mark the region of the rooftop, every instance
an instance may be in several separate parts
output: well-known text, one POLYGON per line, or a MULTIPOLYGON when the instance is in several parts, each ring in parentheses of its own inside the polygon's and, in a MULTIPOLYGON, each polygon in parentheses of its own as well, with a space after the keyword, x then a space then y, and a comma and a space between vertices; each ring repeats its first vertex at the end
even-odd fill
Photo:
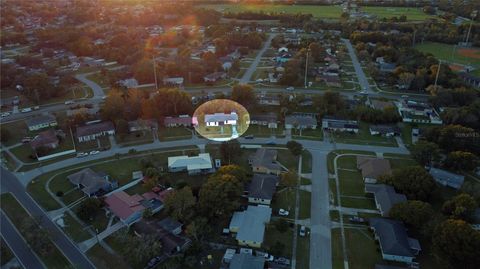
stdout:
POLYGON ((77 127, 77 137, 79 137, 86 136, 103 132, 115 130, 113 123, 110 121, 103 121, 105 122, 101 122, 77 127))
POLYGON ((389 210, 396 204, 405 202, 408 200, 404 194, 398 194, 392 186, 383 184, 375 184, 365 183, 365 191, 369 193, 374 193, 375 199, 380 206, 384 214, 384 215, 388 215, 389 210))
POLYGON ((390 175, 392 172, 391 166, 389 161, 385 159, 382 159, 362 156, 358 156, 357 159, 357 169, 360 169, 362 174, 363 179, 364 178, 371 178, 376 179, 381 176, 384 175, 390 175))
POLYGON ((279 179, 277 176, 262 174, 254 174, 250 184, 248 188, 248 193, 249 191, 248 197, 262 199, 266 199, 271 200, 275 192, 277 183, 278 183, 279 179))
POLYGON ((56 122, 56 118, 52 115, 49 114, 45 115, 41 115, 33 117, 26 120, 26 123, 28 127, 32 127, 41 124, 47 124, 56 122))
POLYGON ((375 234, 378 236, 382 251, 385 254, 399 256, 410 257, 414 257, 416 253, 412 250, 420 250, 420 246, 417 240, 412 238, 408 237, 406 230, 403 224, 399 221, 383 218, 370 218, 369 221, 371 227, 375 230, 375 234))
POLYGON ((170 157, 168 157, 168 167, 171 168, 179 168, 186 167, 188 171, 189 170, 204 169, 211 169, 212 167, 212 162, 209 153, 202 153, 197 156, 192 156, 192 157, 184 155, 180 156, 170 157))
POLYGON ((273 170, 277 170, 281 169, 281 166, 277 163, 275 162, 277 154, 277 150, 263 148, 259 148, 250 158, 250 160, 253 166, 261 166, 266 167, 273 170))
POLYGON ((242 241, 264 242, 263 241, 265 230, 265 224, 269 222, 271 217, 272 209, 266 206, 248 206, 247 210, 240 212, 235 212, 232 217, 230 224, 230 230, 233 227, 239 227, 237 234, 236 239, 242 241))

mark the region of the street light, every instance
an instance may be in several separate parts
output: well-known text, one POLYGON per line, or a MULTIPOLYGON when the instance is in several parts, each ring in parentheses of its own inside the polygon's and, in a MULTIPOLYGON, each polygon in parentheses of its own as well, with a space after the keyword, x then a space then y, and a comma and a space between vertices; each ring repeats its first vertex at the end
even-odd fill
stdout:
POLYGON ((310 49, 311 48, 307 49, 306 57, 305 70, 304 86, 306 89, 307 87, 307 82, 308 66, 308 58, 310 50, 310 49))

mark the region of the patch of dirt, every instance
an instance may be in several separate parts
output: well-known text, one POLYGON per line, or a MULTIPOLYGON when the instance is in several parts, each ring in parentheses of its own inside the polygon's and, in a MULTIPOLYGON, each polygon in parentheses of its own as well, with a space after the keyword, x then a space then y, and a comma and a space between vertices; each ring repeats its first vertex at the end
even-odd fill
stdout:
POLYGON ((480 59, 480 49, 464 48, 460 49, 458 51, 459 54, 465 57, 476 59, 480 59))
POLYGON ((450 64, 449 66, 452 71, 456 72, 460 72, 465 70, 464 66, 456 64, 450 64))

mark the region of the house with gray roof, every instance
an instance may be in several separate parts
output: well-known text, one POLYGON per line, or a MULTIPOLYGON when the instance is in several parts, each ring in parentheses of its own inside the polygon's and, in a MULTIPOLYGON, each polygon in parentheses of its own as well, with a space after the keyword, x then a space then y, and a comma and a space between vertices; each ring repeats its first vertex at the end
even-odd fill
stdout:
POLYGON ((234 254, 230 262, 229 269, 263 269, 264 267, 265 262, 265 258, 261 256, 256 256, 248 254, 242 253, 238 254, 234 254))
POLYGON ((272 149, 263 148, 259 148, 254 154, 249 157, 249 163, 252 167, 253 172, 256 173, 270 174, 279 175, 282 171, 281 166, 276 162, 277 156, 277 151, 272 149))
POLYGON ((464 176, 462 175, 457 174, 441 169, 432 167, 429 171, 430 175, 433 177, 436 182, 444 186, 448 186, 455 189, 460 189, 463 184, 464 180, 464 176))
POLYGON ((278 126, 278 119, 276 114, 274 113, 268 113, 264 114, 255 114, 250 116, 250 125, 254 125, 267 126, 270 128, 276 129, 278 126))
POLYGON ((223 113, 205 114, 204 121, 205 119, 206 126, 214 126, 233 125, 237 125, 238 117, 238 115, 234 112, 228 113, 230 114, 223 113))
POLYGON ((291 128, 300 129, 316 129, 317 127, 317 122, 316 117, 312 115, 307 115, 293 114, 285 117, 285 128, 288 129, 293 129, 291 128))
POLYGON ((322 119, 322 127, 324 130, 340 132, 344 132, 357 133, 359 132, 359 125, 357 121, 353 120, 349 120, 339 119, 333 117, 329 117, 327 116, 322 119))
POLYGON ((401 132, 400 128, 394 125, 370 125, 369 128, 370 134, 373 135, 377 135, 384 136, 388 137, 397 136, 401 134, 401 132))
POLYGON ((247 206, 247 210, 240 212, 234 212, 229 226, 229 230, 234 233, 236 233, 236 239, 239 245, 260 248, 263 241, 264 236, 265 232, 265 225, 270 222, 272 210, 270 207, 264 205, 254 206, 247 206))
POLYGON ((380 249, 384 260, 411 263, 419 253, 421 250, 418 240, 408 237, 406 229, 402 222, 390 219, 382 218, 370 218, 369 220, 371 229, 373 230, 375 237, 379 242, 380 249))
POLYGON ((66 178, 79 189, 83 192, 89 197, 101 195, 110 191, 117 187, 118 183, 110 181, 110 177, 106 173, 102 172, 95 172, 90 168, 86 168, 70 175, 66 178))
POLYGON ((189 175, 193 175, 203 173, 209 173, 214 171, 211 158, 209 153, 202 153, 197 156, 188 156, 184 155, 180 156, 168 157, 168 170, 171 172, 178 172, 187 171, 189 175))
POLYGON ((404 194, 398 194, 392 186, 383 184, 373 184, 365 183, 365 193, 373 193, 377 209, 379 210, 382 216, 387 216, 391 208, 396 204, 405 202, 408 200, 404 194))
POLYGON ((261 174, 255 173, 248 187, 248 199, 249 203, 263 204, 270 205, 272 199, 276 189, 277 183, 278 185, 279 180, 278 176, 261 174))
POLYGON ((167 217, 158 222, 158 225, 163 229, 173 234, 178 235, 182 232, 182 228, 183 224, 169 217, 167 217))
POLYGON ((115 128, 112 122, 110 121, 105 121, 101 122, 98 122, 82 126, 78 126, 76 129, 76 133, 78 141, 81 142, 85 142, 97 139, 99 137, 111 135, 115 135, 115 128))
POLYGON ((26 122, 27 128, 28 126, 29 131, 35 131, 46 128, 51 127, 57 126, 58 124, 56 120, 55 116, 51 115, 52 114, 48 114, 46 115, 42 115, 27 119, 26 122))

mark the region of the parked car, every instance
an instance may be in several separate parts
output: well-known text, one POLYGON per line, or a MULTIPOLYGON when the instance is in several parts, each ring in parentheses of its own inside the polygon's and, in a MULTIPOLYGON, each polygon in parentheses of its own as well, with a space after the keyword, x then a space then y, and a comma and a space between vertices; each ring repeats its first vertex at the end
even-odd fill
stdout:
POLYGON ((74 101, 72 100, 68 100, 67 102, 66 100, 64 104, 67 105, 74 104, 74 101))
POLYGON ((249 248, 240 248, 240 253, 243 254, 253 255, 253 250, 249 248))
POLYGON ((290 265, 290 260, 286 258, 282 257, 278 257, 280 258, 275 259, 275 262, 281 264, 286 265, 290 265))
POLYGON ((88 154, 92 155, 95 155, 100 153, 100 151, 96 150, 92 151, 88 154))
POLYGON ((268 142, 267 141, 266 145, 272 146, 276 145, 276 143, 272 141, 268 142))
POLYGON ((302 225, 300 228, 299 235, 303 237, 306 235, 306 227, 302 225))
POLYGON ((30 137, 25 137, 20 141, 23 143, 28 143, 33 139, 30 137))
POLYGON ((245 136, 245 139, 254 139, 254 136, 252 135, 249 135, 245 136))
POLYGON ((366 222, 365 219, 357 216, 353 216, 349 218, 349 221, 352 222, 360 223, 364 223, 366 222))
POLYGON ((25 108, 21 110, 22 113, 31 112, 32 110, 32 108, 28 107, 30 108, 25 108))
POLYGON ((35 106, 34 105, 33 110, 37 110, 40 109, 40 106, 35 106))
POLYGON ((83 152, 81 152, 77 154, 77 157, 80 158, 88 156, 90 154, 83 152))
POLYGON ((8 112, 4 112, 0 114, 2 118, 3 117, 6 117, 10 115, 12 113, 8 112))
POLYGON ((289 211, 288 211, 284 209, 279 209, 278 215, 279 214, 281 216, 288 216, 289 215, 289 211))
POLYGON ((289 91, 294 91, 294 87, 290 86, 291 87, 287 87, 286 90, 289 91))
POLYGON ((405 98, 409 98, 409 96, 407 95, 403 95, 400 97, 405 98))
POLYGON ((267 253, 266 254, 265 252, 264 257, 267 262, 271 262, 274 261, 274 256, 267 253))

